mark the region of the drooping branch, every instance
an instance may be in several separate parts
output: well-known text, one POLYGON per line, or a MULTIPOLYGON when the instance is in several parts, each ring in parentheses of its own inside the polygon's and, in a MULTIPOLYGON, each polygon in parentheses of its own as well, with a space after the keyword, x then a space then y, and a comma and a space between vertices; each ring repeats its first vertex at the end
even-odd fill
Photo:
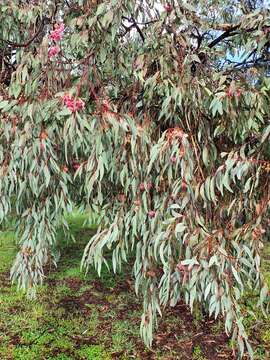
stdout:
POLYGON ((43 18, 39 27, 36 33, 25 43, 21 44, 19 43, 15 43, 11 41, 3 39, 0 39, 0 40, 4 42, 10 46, 12 46, 14 48, 20 48, 27 47, 36 39, 43 29, 45 24, 45 18, 43 18))
POLYGON ((224 32, 219 36, 211 42, 208 45, 209 48, 213 48, 215 46, 223 40, 227 38, 235 35, 239 33, 240 32, 236 31, 240 26, 240 24, 233 26, 229 29, 224 32))
MULTIPOLYGON (((138 32, 140 37, 143 42, 145 41, 145 37, 142 31, 139 26, 139 24, 132 15, 130 18, 123 16, 123 19, 128 21, 132 23, 131 25, 127 27, 125 25, 124 27, 126 31, 126 33, 130 31, 132 28, 136 28, 137 32, 138 32)), ((147 25, 151 23, 150 21, 148 24, 143 24, 146 25, 147 25)))

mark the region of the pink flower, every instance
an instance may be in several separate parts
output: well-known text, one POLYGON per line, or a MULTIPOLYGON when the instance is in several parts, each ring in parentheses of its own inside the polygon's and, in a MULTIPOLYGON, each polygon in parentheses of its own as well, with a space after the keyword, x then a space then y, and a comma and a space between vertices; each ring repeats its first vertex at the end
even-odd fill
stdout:
POLYGON ((68 105, 67 103, 67 108, 72 112, 76 112, 75 104, 73 103, 69 103, 68 105))
POLYGON ((236 93, 236 97, 240 97, 242 93, 242 89, 237 89, 236 93))
POLYGON ((85 106, 85 105, 84 101, 80 99, 76 100, 74 98, 67 94, 66 93, 63 97, 63 101, 67 108, 72 112, 76 112, 78 110, 83 110, 85 106))
POLYGON ((56 42, 61 40, 61 36, 58 32, 52 31, 54 32, 51 32, 50 36, 51 40, 56 42))
POLYGON ((71 100, 71 99, 70 95, 66 94, 63 96, 63 99, 64 103, 65 103, 71 100))
POLYGON ((59 31, 57 32, 62 33, 64 32, 64 24, 62 23, 60 24, 56 24, 55 27, 55 31, 59 31))
POLYGON ((147 185, 147 189, 149 190, 153 188, 153 183, 152 182, 148 182, 147 185))
POLYGON ((170 12, 174 9, 173 8, 172 5, 167 3, 167 4, 164 5, 164 7, 165 11, 170 12))
POLYGON ((80 164, 78 163, 73 163, 73 168, 74 170, 78 170, 80 168, 80 164))
POLYGON ((50 48, 48 52, 48 55, 49 59, 50 59, 55 56, 60 52, 60 48, 58 46, 54 46, 50 48))
POLYGON ((79 99, 78 99, 75 104, 76 109, 78 110, 82 109, 83 110, 85 106, 85 104, 83 100, 79 99))
POLYGON ((139 190, 141 191, 145 191, 145 187, 144 183, 141 183, 139 186, 139 190))
POLYGON ((55 27, 55 30, 51 31, 50 36, 51 40, 55 42, 57 42, 61 40, 63 35, 64 29, 64 25, 62 22, 61 24, 57 24, 55 27))
POLYGON ((226 92, 226 96, 228 97, 232 97, 233 96, 233 92, 231 88, 229 88, 226 92))
POLYGON ((156 212, 152 210, 148 212, 149 219, 150 218, 154 218, 156 216, 156 212))

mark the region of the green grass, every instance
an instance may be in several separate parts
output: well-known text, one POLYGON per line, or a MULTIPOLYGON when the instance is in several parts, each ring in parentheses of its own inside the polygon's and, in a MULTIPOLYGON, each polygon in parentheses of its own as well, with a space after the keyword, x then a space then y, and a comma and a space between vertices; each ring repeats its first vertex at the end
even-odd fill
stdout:
POLYGON ((193 360, 206 360, 206 358, 204 357, 202 349, 201 350, 200 345, 199 347, 198 345, 194 347, 192 357, 193 360))
MULTIPOLYGON (((262 359, 270 359, 270 317, 265 317, 261 310, 257 305, 258 298, 259 296, 258 292, 252 290, 247 292, 242 302, 242 310, 244 317, 244 324, 250 339, 251 344, 253 344, 253 349, 255 350, 255 354, 254 358, 259 360, 262 359)), ((264 274, 265 280, 270 290, 270 245, 268 242, 264 249, 264 255, 262 263, 262 269, 264 274)))
POLYGON ((15 237, 14 233, 10 231, 8 231, 4 232, 0 231, 0 272, 7 271, 9 270, 9 267, 12 262, 13 259, 16 252, 15 237))
MULTIPOLYGON (((37 299, 28 299, 22 291, 17 291, 16 287, 9 282, 9 269, 17 250, 14 234, 10 231, 0 233, 0 360, 76 360, 143 359, 190 359, 199 360, 212 359, 208 352, 214 347, 231 355, 229 342, 221 348, 218 339, 223 331, 222 320, 205 324, 199 308, 191 315, 181 308, 169 311, 160 322, 153 350, 147 350, 140 339, 139 328, 141 313, 141 301, 136 298, 129 284, 132 283, 129 266, 119 275, 112 274, 104 266, 100 279, 93 268, 86 275, 80 271, 80 262, 84 247, 94 232, 93 224, 85 224, 87 216, 78 212, 67 217, 69 225, 76 242, 65 236, 63 231, 59 231, 58 242, 62 252, 57 269, 49 268, 44 284, 37 289, 37 299), (201 338, 196 336, 202 332, 201 338), (217 345, 212 344, 217 339, 217 345), (203 342, 208 339, 208 343, 203 342)), ((251 292, 243 300, 243 314, 245 314, 245 322, 255 348, 255 359, 270 359, 269 351, 270 337, 270 320, 264 318, 260 309, 255 307, 257 295, 251 292), (254 310, 256 318, 251 316, 247 310, 254 310)), ((265 259, 263 265, 267 280, 270 286, 270 245, 265 249, 265 259)), ((230 355, 224 359, 231 359, 230 355)))
MULTIPOLYGON (((100 279, 95 270, 91 269, 87 275, 80 271, 80 265, 83 249, 94 232, 94 226, 86 222, 87 218, 86 214, 75 213, 67 217, 68 223, 76 242, 70 238, 66 238, 63 231, 59 231, 58 243, 60 248, 64 248, 57 269, 50 267, 46 280, 43 285, 38 288, 36 300, 29 300, 22 291, 17 291, 16 287, 10 284, 8 272, 17 250, 15 238, 13 232, 5 232, 0 234, 0 359, 20 359, 24 360, 55 359, 63 360, 72 359, 111 359, 113 354, 119 352, 124 360, 127 352, 133 347, 127 334, 132 337, 134 333, 138 341, 140 341, 137 330, 131 322, 118 320, 117 307, 121 310, 122 302, 133 301, 133 292, 127 292, 116 295, 113 290, 117 282, 123 280, 123 275, 115 276, 104 267, 100 279), (106 331, 109 324, 112 331, 106 331)), ((134 313, 127 317, 134 317, 134 313)))
POLYGON ((82 359, 100 360, 101 359, 107 360, 111 359, 110 355, 106 352, 102 346, 98 345, 91 345, 93 346, 88 346, 84 347, 78 351, 78 356, 82 359))

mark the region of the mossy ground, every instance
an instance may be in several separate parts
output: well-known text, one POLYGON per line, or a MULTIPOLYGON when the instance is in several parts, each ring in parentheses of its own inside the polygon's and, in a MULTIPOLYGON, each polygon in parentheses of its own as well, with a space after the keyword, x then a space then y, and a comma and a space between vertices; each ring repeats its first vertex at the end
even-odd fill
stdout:
MULTIPOLYGON (((76 242, 66 242, 63 233, 59 233, 62 253, 57 269, 48 267, 44 284, 38 288, 36 300, 27 299, 24 293, 15 289, 9 282, 9 269, 17 250, 13 232, 7 231, 0 233, 0 360, 31 360, 72 360, 89 359, 93 360, 126 359, 192 359, 196 360, 215 359, 233 359, 229 341, 223 332, 222 320, 203 319, 197 308, 192 316, 184 304, 180 304, 173 309, 168 309, 156 333, 153 350, 147 350, 140 339, 139 332, 141 309, 141 301, 135 297, 128 265, 121 275, 114 275, 104 268, 99 279, 93 268, 86 276, 80 270, 80 261, 84 247, 94 230, 89 226, 83 226, 85 216, 77 214, 68 218, 76 242)), ((246 324, 255 348, 257 359, 270 359, 270 320, 264 318, 260 310, 255 307, 257 297, 252 292, 243 301, 243 312, 246 317, 246 324), (256 318, 249 314, 248 310, 255 312, 256 318)), ((265 251, 264 269, 270 286, 270 246, 265 251)))

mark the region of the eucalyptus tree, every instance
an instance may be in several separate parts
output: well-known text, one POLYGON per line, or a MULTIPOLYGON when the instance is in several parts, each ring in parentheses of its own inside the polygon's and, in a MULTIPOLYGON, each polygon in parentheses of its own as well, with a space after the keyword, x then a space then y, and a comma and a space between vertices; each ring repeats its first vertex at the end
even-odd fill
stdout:
POLYGON ((122 264, 127 261, 133 264, 135 291, 144 295, 141 335, 150 347, 158 316, 166 306, 174 306, 182 297, 191 308, 198 301, 211 316, 223 315, 226 332, 237 342, 241 356, 247 350, 252 353, 243 325, 239 300, 247 287, 260 289, 260 303, 264 309, 268 304, 269 294, 260 271, 260 259, 264 233, 269 223, 270 184, 269 99, 270 30, 269 9, 264 1, 207 0, 175 1, 89 0, 1 1, 0 10, 1 85, 0 90, 0 220, 4 221, 11 212, 17 219, 17 230, 20 248, 11 271, 12 281, 31 292, 44 278, 44 265, 53 258, 58 227, 69 228, 63 216, 75 206, 90 208, 101 217, 98 232, 89 240, 82 258, 82 267, 87 269, 94 264, 98 272, 111 261, 113 271, 121 271, 122 264))

